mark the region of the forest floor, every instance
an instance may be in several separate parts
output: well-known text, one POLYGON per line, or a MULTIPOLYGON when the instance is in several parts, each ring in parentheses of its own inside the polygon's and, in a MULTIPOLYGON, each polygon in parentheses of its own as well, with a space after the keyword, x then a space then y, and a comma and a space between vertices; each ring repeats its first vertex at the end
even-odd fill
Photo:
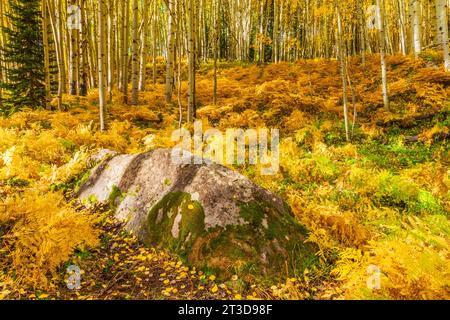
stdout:
MULTIPOLYGON (((382 108, 379 57, 369 55, 365 67, 357 57, 350 61, 349 69, 352 86, 349 98, 350 120, 357 109, 357 116, 350 143, 346 141, 343 123, 341 83, 337 61, 318 60, 260 66, 221 63, 218 78, 218 104, 212 105, 212 66, 205 63, 200 69, 198 79, 198 115, 205 128, 279 128, 281 133, 280 173, 273 176, 260 176, 257 166, 231 166, 258 184, 279 194, 292 208, 298 220, 310 229, 309 240, 317 244, 320 264, 312 270, 297 270, 294 276, 253 283, 236 275, 222 283, 209 270, 199 270, 186 266, 175 256, 161 249, 145 247, 123 229, 105 208, 84 207, 74 201, 73 193, 83 179, 87 156, 98 148, 108 148, 123 153, 141 152, 160 147, 172 147, 171 133, 178 125, 178 105, 169 106, 164 103, 164 64, 158 64, 158 84, 147 83, 147 91, 141 93, 139 106, 123 105, 121 92, 113 92, 113 101, 108 110, 109 127, 107 132, 98 132, 97 93, 93 91, 86 97, 64 97, 65 111, 22 111, 0 121, 0 299, 23 299, 312 299, 367 298, 403 299, 450 298, 450 159, 448 139, 450 124, 450 75, 439 68, 440 53, 428 51, 418 60, 409 57, 395 56, 387 58, 391 111, 382 108), (66 270, 71 264, 81 268, 81 289, 69 290, 66 285, 69 275, 66 270), (372 264, 381 270, 381 289, 367 289, 368 268, 372 264)), ((183 81, 180 95, 184 111, 188 85, 183 81)))

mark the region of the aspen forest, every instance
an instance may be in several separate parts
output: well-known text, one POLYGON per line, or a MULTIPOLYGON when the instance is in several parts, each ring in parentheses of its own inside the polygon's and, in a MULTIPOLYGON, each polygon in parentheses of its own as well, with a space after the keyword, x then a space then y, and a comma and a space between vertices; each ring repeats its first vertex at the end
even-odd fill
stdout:
POLYGON ((450 300, 450 105, 449 0, 0 0, 0 300, 425 300, 450 300))

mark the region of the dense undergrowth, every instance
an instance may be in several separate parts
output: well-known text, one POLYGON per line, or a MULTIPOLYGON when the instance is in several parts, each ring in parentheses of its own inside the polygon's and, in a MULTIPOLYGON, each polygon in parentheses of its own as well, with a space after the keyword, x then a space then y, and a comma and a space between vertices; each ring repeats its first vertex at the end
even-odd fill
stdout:
MULTIPOLYGON (((349 64, 355 103, 357 114, 351 142, 346 143, 342 117, 342 94, 337 61, 319 60, 261 66, 240 66, 223 64, 219 73, 217 106, 212 105, 212 69, 208 64, 201 68, 198 81, 198 114, 205 127, 234 128, 277 127, 281 132, 280 172, 273 176, 261 176, 255 165, 234 167, 261 185, 278 193, 289 203, 298 219, 310 229, 309 241, 318 244, 320 263, 314 270, 306 270, 278 285, 260 290, 260 297, 295 298, 323 298, 441 299, 450 297, 450 159, 448 137, 450 122, 450 76, 433 64, 440 59, 439 53, 429 51, 419 61, 409 57, 393 56, 388 58, 391 105, 391 113, 383 109, 379 73, 379 57, 371 56, 363 67, 356 57, 349 64), (371 264, 381 271, 381 287, 375 291, 367 287, 371 264)), ((148 84, 146 92, 141 93, 139 108, 121 104, 121 95, 115 91, 113 104, 108 109, 110 124, 107 132, 99 132, 97 122, 97 95, 93 91, 87 98, 65 97, 66 112, 24 110, 0 120, 0 291, 0 297, 12 298, 27 290, 54 290, 61 281, 61 266, 74 257, 74 251, 99 251, 101 232, 98 214, 74 208, 69 195, 78 187, 86 169, 86 159, 93 150, 103 148, 130 153, 171 146, 170 133, 177 127, 178 107, 164 104, 164 81, 161 76, 157 85, 148 84)), ((184 104, 187 84, 183 82, 181 95, 184 104)), ((223 290, 214 285, 213 292, 223 290)))

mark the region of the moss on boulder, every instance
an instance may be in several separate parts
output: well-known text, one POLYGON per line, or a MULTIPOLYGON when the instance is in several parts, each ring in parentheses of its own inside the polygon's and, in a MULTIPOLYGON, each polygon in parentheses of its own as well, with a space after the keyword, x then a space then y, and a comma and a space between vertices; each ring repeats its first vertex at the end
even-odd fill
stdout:
POLYGON ((247 178, 232 170, 213 163, 180 165, 171 161, 171 151, 167 149, 159 149, 147 153, 135 155, 116 155, 99 164, 94 170, 79 195, 82 200, 94 196, 101 202, 110 202, 115 211, 116 217, 126 222, 126 228, 133 231, 141 241, 147 244, 166 248, 178 254, 190 264, 202 268, 214 269, 220 277, 226 278, 232 274, 265 275, 286 274, 286 271, 300 270, 314 260, 315 247, 304 242, 307 236, 307 230, 296 221, 289 208, 278 196, 256 185, 247 178))

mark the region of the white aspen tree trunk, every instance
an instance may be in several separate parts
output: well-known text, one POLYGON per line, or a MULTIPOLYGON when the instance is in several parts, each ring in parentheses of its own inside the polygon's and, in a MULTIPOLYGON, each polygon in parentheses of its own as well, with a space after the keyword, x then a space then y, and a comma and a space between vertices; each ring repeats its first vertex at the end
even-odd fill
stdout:
POLYGON ((129 30, 129 0, 124 0, 123 8, 122 27, 122 33, 123 38, 122 45, 122 83, 123 97, 123 101, 126 105, 128 102, 128 63, 129 65, 128 56, 129 30))
POLYGON ((275 0, 273 1, 274 19, 273 35, 272 54, 272 61, 275 63, 279 62, 278 61, 278 49, 279 29, 279 12, 278 8, 279 4, 278 1, 280 0, 275 0))
POLYGON ((87 0, 84 7, 85 8, 82 12, 83 20, 82 26, 83 30, 86 52, 85 58, 86 71, 89 83, 89 88, 97 88, 97 76, 98 78, 97 62, 98 60, 96 50, 97 45, 96 38, 96 29, 91 27, 92 21, 93 20, 95 26, 96 19, 92 19, 97 15, 97 11, 94 11, 93 5, 91 1, 87 0), (93 16, 88 13, 92 12, 93 16))
MULTIPOLYGON (((92 88, 97 87, 97 82, 98 72, 97 65, 98 61, 97 57, 96 40, 96 36, 95 31, 88 28, 87 29, 88 34, 87 37, 88 37, 87 44, 89 53, 88 54, 89 73, 90 83, 90 87, 92 88)), ((88 24, 88 19, 86 14, 86 20, 85 22, 87 26, 88 24)))
POLYGON ((364 4, 363 0, 358 0, 357 5, 358 3, 358 23, 359 27, 360 47, 360 52, 362 64, 364 67, 366 63, 366 48, 365 43, 366 45, 365 29, 365 25, 364 12, 365 12, 364 8, 364 4))
POLYGON ((177 73, 176 77, 177 89, 177 99, 179 115, 178 126, 180 129, 182 125, 183 115, 183 109, 181 95, 181 88, 182 84, 181 79, 181 70, 183 53, 181 44, 182 40, 182 24, 184 24, 184 17, 182 12, 182 8, 183 4, 182 1, 177 1, 176 9, 177 13, 177 17, 179 17, 178 25, 176 33, 176 45, 178 49, 176 53, 177 63, 177 73))
POLYGON ((112 103, 113 93, 112 94, 114 84, 113 59, 114 59, 113 44, 114 44, 113 25, 114 1, 108 0, 107 13, 108 13, 107 18, 107 40, 108 38, 107 45, 107 75, 108 97, 108 101, 110 105, 112 103))
POLYGON ((168 39, 167 41, 168 45, 167 57, 166 76, 165 96, 165 100, 168 104, 172 103, 172 92, 174 80, 174 60, 175 38, 175 0, 168 0, 168 8, 169 12, 168 21, 168 31, 167 35, 168 39))
POLYGON ((49 18, 52 30, 53 38, 55 49, 55 53, 57 62, 58 74, 58 87, 57 98, 58 110, 62 111, 62 98, 64 82, 63 72, 63 68, 62 53, 60 40, 59 35, 58 25, 56 20, 56 16, 53 14, 55 11, 55 5, 49 0, 44 0, 46 4, 49 14, 49 18))
POLYGON ((120 93, 122 89, 121 86, 121 51, 120 42, 121 38, 120 13, 121 2, 117 0, 117 3, 115 7, 115 14, 113 22, 114 26, 114 36, 115 40, 114 47, 114 65, 115 71, 114 69, 116 79, 115 82, 120 93))
POLYGON ((104 20, 105 0, 98 0, 98 22, 97 26, 98 38, 98 48, 97 52, 98 56, 98 80, 99 102, 100 128, 101 132, 106 130, 105 100, 105 85, 104 68, 105 50, 104 52, 105 32, 107 30, 104 30, 105 25, 104 20))
POLYGON ((195 65, 196 61, 195 44, 195 6, 194 0, 187 0, 188 10, 188 33, 187 31, 188 39, 188 61, 189 59, 188 68, 188 115, 187 119, 188 123, 194 122, 196 105, 195 92, 195 65))
MULTIPOLYGON (((70 52, 69 57, 69 67, 70 71, 69 76, 69 91, 70 95, 77 95, 78 83, 77 79, 78 69, 77 65, 78 57, 78 29, 72 28, 69 33, 70 42, 69 51, 70 52)), ((76 5, 78 1, 72 0, 70 5, 76 5)), ((68 14, 75 15, 77 14, 76 10, 71 12, 68 12, 68 14)))
POLYGON ((338 34, 337 45, 338 53, 340 64, 340 71, 342 80, 343 90, 343 101, 344 123, 345 127, 346 141, 349 141, 349 132, 348 109, 347 74, 346 61, 347 58, 344 50, 343 39, 343 34, 342 19, 340 9, 337 0, 335 2, 337 17, 337 25, 338 31, 337 29, 338 34))
POLYGON ((411 31, 412 47, 415 57, 418 58, 421 53, 422 46, 421 35, 421 5, 420 0, 411 0, 410 7, 411 27, 411 31))
MULTIPOLYGON (((390 35, 390 27, 387 20, 385 18, 385 13, 386 15, 385 8, 383 13, 384 15, 383 19, 384 21, 383 29, 384 33, 385 45, 385 53, 389 51, 389 52, 392 56, 394 54, 394 50, 392 42, 392 38, 390 35)), ((385 5, 384 0, 381 1, 383 1, 382 4, 385 5)))
POLYGON ((221 0, 213 0, 213 6, 212 11, 213 11, 214 35, 213 53, 214 63, 214 76, 213 82, 214 80, 213 91, 213 104, 216 105, 217 103, 217 65, 219 45, 219 26, 220 12, 221 0))
POLYGON ((141 50, 140 54, 139 75, 139 91, 145 91, 146 79, 146 73, 147 55, 147 51, 148 45, 147 47, 148 13, 148 0, 142 0, 142 25, 140 37, 141 37, 141 50))
POLYGON ((403 0, 397 0, 397 6, 399 15, 399 19, 400 35, 399 34, 400 40, 400 49, 403 55, 407 55, 407 50, 406 29, 406 24, 404 14, 404 4, 403 0))
POLYGON ((88 60, 87 53, 88 55, 87 46, 88 39, 87 34, 87 27, 85 24, 85 14, 86 16, 85 7, 85 0, 81 0, 80 4, 81 16, 81 35, 80 39, 81 47, 81 71, 80 69, 81 74, 79 88, 79 92, 80 96, 87 96, 87 84, 88 80, 87 79, 88 75, 87 74, 88 60))
POLYGON ((109 99, 107 96, 109 87, 109 61, 108 63, 109 55, 108 51, 109 33, 108 29, 109 9, 109 1, 111 0, 104 0, 103 5, 104 3, 103 10, 103 46, 103 78, 104 76, 103 82, 105 86, 105 98, 107 102, 105 103, 108 103, 109 99))
POLYGON ((438 39, 440 39, 443 50, 444 64, 445 71, 450 72, 450 58, 448 46, 448 22, 447 13, 448 11, 447 0, 436 0, 437 4, 436 5, 438 33, 438 39))
MULTIPOLYGON (((74 78, 76 82, 76 94, 79 95, 80 76, 81 62, 81 55, 80 48, 81 50, 80 35, 80 29, 77 29, 75 35, 75 49, 77 53, 75 59, 75 65, 76 63, 75 70, 75 74, 74 78)), ((77 5, 78 3, 82 0, 77 0, 77 5)))
POLYGON ((138 20, 138 0, 132 0, 133 25, 132 28, 133 33, 132 34, 132 86, 131 105, 138 105, 139 81, 139 51, 138 38, 139 40, 138 33, 139 29, 138 20))
POLYGON ((382 83, 382 87, 383 103, 386 110, 389 111, 389 98, 388 91, 387 74, 387 70, 385 58, 385 37, 384 33, 385 23, 385 9, 384 0, 377 0, 377 4, 379 9, 379 15, 380 19, 379 24, 379 29, 380 49, 381 69, 382 83))
POLYGON ((199 46, 199 50, 198 54, 199 60, 202 59, 200 60, 206 61, 205 54, 207 46, 206 40, 205 23, 205 19, 204 12, 205 4, 203 0, 198 0, 199 2, 199 28, 198 32, 199 46))
POLYGON ((157 37, 157 28, 158 8, 158 0, 153 0, 153 7, 152 28, 152 80, 153 84, 156 84, 157 70, 156 61, 156 57, 157 51, 156 53, 157 37))
POLYGON ((44 62, 45 81, 44 81, 46 93, 46 108, 49 109, 49 102, 51 97, 51 93, 50 70, 50 59, 49 52, 48 29, 48 13, 45 1, 42 1, 41 7, 42 13, 42 24, 43 40, 44 62))
POLYGON ((279 12, 280 10, 279 17, 279 39, 278 48, 279 46, 278 53, 278 61, 284 61, 286 60, 285 55, 285 46, 286 42, 285 33, 286 29, 283 27, 285 27, 284 23, 285 7, 284 1, 280 0, 279 7, 279 12))
POLYGON ((195 61, 194 65, 200 64, 201 62, 200 60, 202 55, 201 54, 201 50, 202 46, 201 41, 201 36, 199 28, 200 23, 199 25, 198 21, 200 17, 199 10, 199 0, 193 0, 193 22, 194 22, 193 26, 194 42, 195 40, 194 47, 196 51, 194 54, 196 60, 195 61))
POLYGON ((71 79, 72 69, 70 64, 71 56, 70 45, 71 47, 71 37, 70 32, 66 25, 67 21, 67 4, 68 4, 66 0, 61 0, 62 6, 60 13, 61 17, 61 34, 64 40, 63 40, 66 45, 62 46, 64 53, 64 57, 65 57, 64 61, 66 73, 67 74, 65 86, 65 92, 70 94, 71 84, 71 79))
POLYGON ((123 93, 123 55, 124 33, 123 22, 124 18, 124 5, 123 0, 118 0, 117 11, 117 46, 118 50, 117 54, 118 82, 117 86, 119 91, 123 93))
POLYGON ((264 43, 262 38, 264 34, 264 3, 261 1, 259 17, 260 18, 259 25, 259 32, 261 39, 259 42, 259 63, 263 64, 265 59, 264 54, 264 43))
POLYGON ((56 17, 57 25, 58 38, 60 54, 61 62, 61 71, 63 80, 62 87, 62 93, 67 93, 67 86, 66 65, 64 39, 63 30, 63 23, 64 25, 63 19, 62 4, 62 0, 57 0, 57 19, 56 17))

